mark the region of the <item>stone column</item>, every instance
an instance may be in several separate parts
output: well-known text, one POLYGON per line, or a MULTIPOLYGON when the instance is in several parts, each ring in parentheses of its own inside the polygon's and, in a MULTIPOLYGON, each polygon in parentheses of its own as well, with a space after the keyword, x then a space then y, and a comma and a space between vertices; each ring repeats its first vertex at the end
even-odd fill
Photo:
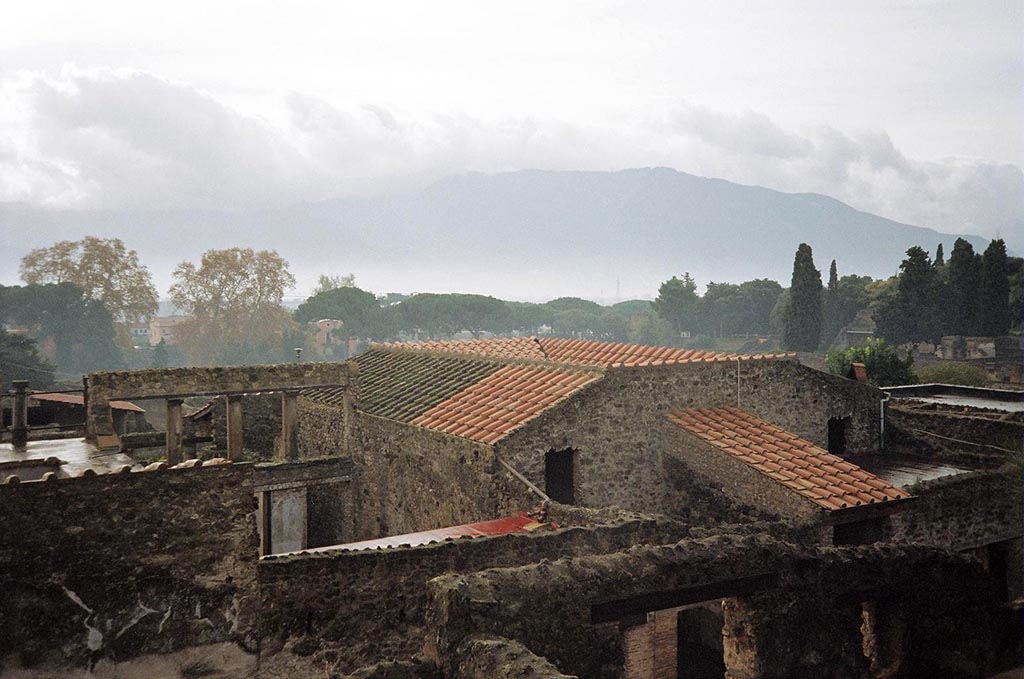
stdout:
POLYGON ((232 395, 227 397, 226 414, 227 449, 228 459, 232 461, 241 461, 243 450, 242 395, 232 395))
POLYGON ((282 408, 281 415, 282 425, 280 458, 286 460, 293 460, 298 458, 297 395, 293 392, 282 392, 281 397, 282 408))
POLYGON ((166 456, 168 465, 177 465, 183 460, 182 445, 183 422, 182 417, 182 399, 167 399, 166 404, 166 456))
POLYGON ((13 446, 16 448, 24 448, 27 444, 28 436, 27 413, 27 391, 29 382, 25 380, 12 380, 13 396, 12 423, 11 429, 13 446))

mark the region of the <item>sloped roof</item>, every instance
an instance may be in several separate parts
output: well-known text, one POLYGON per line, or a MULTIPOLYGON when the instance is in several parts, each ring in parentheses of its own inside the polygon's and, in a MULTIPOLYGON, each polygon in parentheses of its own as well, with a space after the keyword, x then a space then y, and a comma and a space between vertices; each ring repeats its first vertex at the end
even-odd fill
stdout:
MULTIPOLYGON (((502 368, 504 364, 469 357, 436 355, 419 352, 390 351, 379 349, 371 349, 353 358, 359 368, 359 409, 370 414, 403 422, 409 422, 424 412, 502 368)), ((340 405, 344 389, 311 389, 303 392, 304 396, 315 402, 340 405)))
POLYGON ((498 370, 412 420, 413 424, 485 443, 493 443, 541 413, 600 377, 597 373, 529 365, 509 365, 498 370))
POLYGON ((662 364, 785 358, 792 354, 763 354, 751 355, 643 345, 554 338, 517 337, 513 338, 502 338, 396 343, 377 345, 386 348, 395 348, 460 354, 503 359, 524 359, 541 360, 587 367, 639 366, 662 364))
MULTIPOLYGON (((40 401, 66 404, 69 405, 84 406, 84 397, 78 394, 60 393, 31 393, 30 398, 40 401)), ((119 410, 144 413, 144 409, 137 405, 128 401, 118 400, 113 400, 108 403, 112 409, 119 410)))
POLYGON ((676 425, 825 509, 835 510, 910 498, 910 494, 851 463, 831 454, 814 444, 741 409, 726 406, 712 409, 707 408, 671 411, 666 417, 676 425))
MULTIPOLYGON (((353 358, 359 367, 359 409, 365 413, 423 427, 488 444, 493 443, 600 377, 600 373, 567 366, 527 364, 516 364, 475 356, 392 349, 374 348, 353 358)), ((313 401, 326 404, 340 404, 345 392, 340 389, 308 389, 302 395, 313 401)))

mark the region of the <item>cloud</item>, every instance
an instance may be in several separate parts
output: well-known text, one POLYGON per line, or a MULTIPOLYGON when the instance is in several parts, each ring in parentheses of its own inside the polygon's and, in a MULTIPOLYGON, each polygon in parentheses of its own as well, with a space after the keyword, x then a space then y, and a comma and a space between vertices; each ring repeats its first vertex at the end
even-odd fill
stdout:
POLYGON ((301 93, 286 94, 275 109, 254 116, 194 87, 144 72, 66 67, 58 73, 25 72, 0 80, 0 200, 68 207, 159 209, 179 207, 234 210, 269 207, 339 196, 415 190, 446 175, 473 170, 491 172, 526 168, 600 170, 663 164, 684 171, 793 192, 820 192, 886 217, 947 231, 1010 236, 1024 221, 1024 174, 1019 166, 972 159, 919 160, 907 157, 883 130, 847 132, 825 125, 803 130, 787 129, 761 112, 730 113, 682 102, 669 110, 602 124, 579 124, 537 117, 483 119, 460 113, 413 114, 379 104, 343 106, 301 93))

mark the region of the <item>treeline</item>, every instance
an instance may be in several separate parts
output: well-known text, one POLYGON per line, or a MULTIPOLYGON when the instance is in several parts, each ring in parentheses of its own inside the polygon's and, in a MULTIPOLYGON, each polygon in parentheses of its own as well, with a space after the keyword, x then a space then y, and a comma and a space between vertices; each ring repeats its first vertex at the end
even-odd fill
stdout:
MULTIPOLYGON (((583 339, 710 348, 723 337, 755 336, 786 349, 815 352, 828 348, 842 328, 862 314, 874 320, 877 333, 893 344, 937 340, 944 334, 1001 335, 1021 323, 1022 259, 1008 256, 1002 240, 992 241, 984 253, 975 253, 968 241, 958 238, 947 262, 938 246, 934 259, 921 247, 910 248, 897 274, 883 281, 856 275, 839 275, 833 260, 825 285, 806 243, 797 248, 790 288, 763 278, 737 284, 709 282, 702 296, 689 273, 663 282, 654 301, 632 300, 609 306, 570 296, 543 303, 513 302, 476 294, 377 294, 357 288, 353 276, 322 276, 318 288, 293 313, 283 306, 284 293, 296 284, 286 261, 275 252, 238 248, 206 251, 198 263, 183 262, 176 268, 169 299, 188 316, 173 329, 181 362, 198 365, 261 363, 294 360, 294 347, 310 347, 311 322, 331 318, 344 322, 341 336, 367 340, 441 339, 467 332, 469 336, 546 334, 583 339)), ((156 314, 158 298, 149 271, 119 239, 86 238, 32 251, 23 259, 20 273, 26 286, 0 287, 0 367, 5 383, 17 376, 44 385, 56 375, 66 382, 85 372, 139 364, 131 332, 156 314)), ((157 346, 150 359, 153 365, 168 364, 167 346, 157 346)))
POLYGON ((941 243, 936 249, 935 258, 918 245, 908 249, 897 274, 885 280, 874 281, 868 277, 852 276, 838 277, 836 262, 832 260, 827 287, 822 286, 820 271, 815 267, 811 247, 802 243, 796 252, 791 288, 780 297, 781 308, 776 309, 775 315, 782 319, 781 334, 783 348, 799 351, 813 351, 828 348, 840 330, 862 312, 867 311, 875 324, 875 333, 893 345, 923 342, 937 343, 943 335, 999 336, 1020 328, 1022 309, 1021 291, 1024 259, 1008 257, 1004 240, 992 240, 983 254, 976 254, 968 241, 957 238, 948 262, 944 257, 941 243))

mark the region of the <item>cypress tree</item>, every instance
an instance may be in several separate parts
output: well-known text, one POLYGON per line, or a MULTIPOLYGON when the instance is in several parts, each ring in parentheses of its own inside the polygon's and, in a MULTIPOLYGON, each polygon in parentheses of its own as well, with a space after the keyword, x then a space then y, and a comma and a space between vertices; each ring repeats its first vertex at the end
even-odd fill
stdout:
POLYGON ((839 286, 836 261, 833 259, 830 266, 829 277, 824 299, 824 316, 821 343, 823 349, 827 349, 840 329, 842 320, 840 307, 839 286))
POLYGON ((808 245, 801 242, 796 253, 790 291, 790 299, 785 316, 783 338, 783 344, 786 349, 798 351, 815 351, 818 346, 822 328, 822 289, 821 274, 814 266, 812 248, 808 245))
POLYGON ((1005 243, 1001 238, 990 242, 983 255, 982 260, 980 295, 981 327, 982 334, 986 336, 1000 336, 1006 334, 1010 326, 1009 295, 1009 271, 1005 243))
POLYGON ((915 245, 907 250, 907 257, 901 264, 897 282, 896 303, 902 318, 908 341, 936 340, 940 325, 936 317, 937 305, 935 284, 936 274, 927 251, 915 245))
POLYGON ((937 268, 944 266, 945 263, 943 249, 943 244, 940 242, 937 246, 934 260, 933 265, 937 268))
POLYGON ((975 254, 971 243, 959 237, 955 242, 947 268, 948 273, 949 295, 947 307, 947 330, 954 335, 974 335, 980 332, 978 310, 981 279, 981 258, 975 254))

